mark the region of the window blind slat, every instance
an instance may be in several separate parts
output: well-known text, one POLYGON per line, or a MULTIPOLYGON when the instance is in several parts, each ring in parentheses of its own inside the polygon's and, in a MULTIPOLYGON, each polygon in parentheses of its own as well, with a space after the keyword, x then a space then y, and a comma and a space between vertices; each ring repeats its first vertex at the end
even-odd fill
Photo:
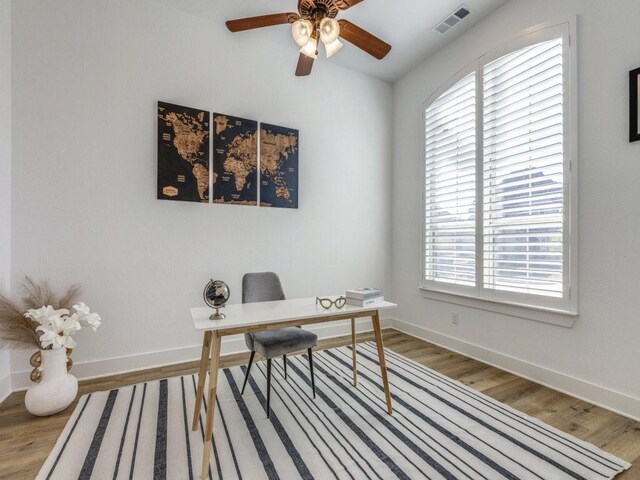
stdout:
POLYGON ((429 118, 425 125, 427 131, 434 133, 449 127, 451 122, 462 121, 475 114, 474 105, 471 101, 465 100, 465 101, 455 104, 448 105, 435 115, 429 118))
POLYGON ((556 132, 562 135, 563 129, 563 120, 561 114, 557 114, 537 121, 531 121, 527 124, 518 127, 514 126, 508 130, 500 131, 496 131, 490 134, 485 135, 485 141, 490 141, 499 136, 503 139, 507 139, 511 141, 516 141, 520 139, 528 140, 528 137, 533 134, 544 134, 544 132, 556 132))
POLYGON ((563 144, 559 144, 549 147, 545 147, 534 152, 529 153, 536 153, 527 157, 524 155, 512 156, 513 162, 509 164, 508 157, 504 163, 501 159, 495 161, 495 165, 483 172, 486 183, 490 180, 495 184, 512 178, 514 169, 523 175, 527 174, 532 175, 539 175, 552 174, 555 172, 561 172, 564 170, 562 162, 559 158, 562 154, 563 144), (536 165, 535 167, 529 165, 536 165))
POLYGON ((558 206, 558 202, 562 199, 557 197, 538 204, 523 205, 521 204, 511 204, 498 207, 494 207, 493 213, 484 217, 489 221, 496 220, 496 225, 499 225, 499 219, 517 220, 519 218, 528 219, 535 215, 536 219, 544 214, 552 215, 562 211, 562 207, 558 206))
POLYGON ((495 183, 495 177, 486 180, 486 184, 498 186, 494 194, 496 198, 485 199, 485 204, 489 204, 497 202, 507 202, 534 197, 541 192, 548 193, 562 193, 554 182, 562 181, 563 177, 563 166, 560 164, 555 164, 541 169, 530 170, 532 173, 520 180, 512 177, 509 178, 514 180, 506 185, 502 183, 502 179, 495 183), (526 191, 522 190, 526 187, 526 191))
MULTIPOLYGON (((485 219, 496 213, 506 211, 512 217, 517 217, 514 212, 528 208, 535 209, 543 205, 551 204, 562 209, 562 203, 558 204, 557 202, 562 202, 563 194, 556 186, 543 185, 538 188, 532 188, 530 192, 523 193, 521 192, 515 193, 509 192, 485 200, 485 219)), ((523 184, 513 188, 524 189, 528 189, 528 184, 523 184)), ((529 219, 537 223, 539 219, 529 219)), ((558 178, 563 178, 560 174, 558 178)))
POLYGON ((443 164, 435 167, 430 171, 430 176, 436 175, 442 173, 450 173, 457 170, 458 168, 462 168, 469 167, 475 165, 475 156, 473 151, 468 154, 459 156, 458 161, 454 161, 448 164, 446 161, 438 162, 443 164))
POLYGON ((484 118, 485 128, 489 128, 496 124, 508 123, 515 117, 523 114, 530 115, 532 111, 540 110, 546 107, 556 106, 559 104, 558 100, 562 98, 562 93, 555 89, 548 89, 535 95, 530 98, 522 96, 510 98, 508 104, 503 105, 502 110, 498 113, 486 114, 484 118))
POLYGON ((494 215, 491 219, 490 215, 485 217, 485 226, 490 224, 490 227, 484 230, 493 231, 490 229, 510 227, 515 226, 537 228, 540 223, 546 223, 557 220, 558 218, 562 216, 562 212, 558 213, 543 213, 535 215, 530 215, 518 217, 501 215, 494 215))
MULTIPOLYGON (((429 108, 431 108, 433 113, 432 117, 438 113, 443 105, 454 103, 456 98, 467 95, 469 93, 474 93, 475 87, 475 82, 465 82, 464 80, 469 77, 464 77, 466 78, 458 82, 441 95, 432 104, 429 108)), ((475 73, 470 75, 475 75, 475 73)))
POLYGON ((429 146, 427 150, 427 154, 434 164, 436 164, 441 160, 446 160, 455 158, 458 159, 460 155, 467 153, 473 153, 475 150, 475 138, 470 138, 468 134, 466 134, 458 137, 455 142, 448 143, 447 145, 443 145, 436 147, 429 146))
POLYGON ((456 188, 461 186, 465 188, 470 184, 475 184, 472 177, 475 175, 475 172, 471 173, 465 172, 464 174, 458 173, 459 176, 453 177, 449 174, 437 175, 428 175, 425 180, 432 184, 427 191, 435 190, 436 191, 451 191, 448 187, 452 187, 456 192, 456 188))
POLYGON ((541 57, 553 49, 553 45, 550 45, 545 42, 545 43, 535 45, 523 52, 519 50, 504 56, 496 60, 485 66, 485 76, 493 76, 498 75, 502 72, 514 68, 523 63, 525 63, 533 56, 540 55, 541 57))
POLYGON ((494 139, 492 147, 486 149, 486 154, 495 157, 490 161, 500 161, 502 158, 508 160, 510 157, 527 152, 535 151, 542 148, 546 148, 557 145, 562 145, 563 136, 562 133, 554 133, 546 136, 532 136, 528 142, 519 141, 517 142, 510 141, 509 139, 494 139))
MULTIPOLYGON (((530 170, 534 168, 534 164, 536 170, 541 171, 549 167, 560 164, 560 162, 557 157, 562 154, 562 145, 559 145, 556 152, 552 151, 547 155, 541 155, 537 154, 533 156, 520 155, 519 157, 511 157, 512 161, 507 163, 505 170, 507 176, 512 168, 519 168, 523 170, 530 170)), ((498 167, 494 169, 489 169, 483 172, 485 180, 498 178, 501 176, 495 174, 504 170, 498 167)))
POLYGON ((486 137, 488 138, 492 136, 496 133, 500 133, 507 132, 513 129, 521 128, 533 123, 554 117, 563 114, 562 106, 554 102, 546 107, 540 108, 537 112, 531 113, 525 110, 516 112, 518 113, 509 118, 507 122, 489 124, 489 122, 485 122, 485 127, 486 137))
POLYGON ((437 144, 426 145, 426 151, 430 153, 433 152, 438 152, 442 151, 444 146, 448 151, 451 145, 463 140, 464 139, 460 136, 459 129, 464 130, 470 129, 474 126, 475 120, 470 120, 467 125, 460 125, 457 129, 453 130, 446 130, 446 134, 437 135, 433 135, 438 142, 437 144))
POLYGON ((516 96, 520 96, 524 94, 530 95, 545 90, 549 84, 554 84, 553 79, 562 75, 562 65, 555 62, 555 57, 537 65, 532 65, 532 68, 515 76, 511 76, 513 72, 505 74, 506 79, 498 82, 494 79, 492 80, 485 76, 485 80, 492 82, 492 86, 485 89, 486 99, 490 102, 497 100, 505 100, 516 96))

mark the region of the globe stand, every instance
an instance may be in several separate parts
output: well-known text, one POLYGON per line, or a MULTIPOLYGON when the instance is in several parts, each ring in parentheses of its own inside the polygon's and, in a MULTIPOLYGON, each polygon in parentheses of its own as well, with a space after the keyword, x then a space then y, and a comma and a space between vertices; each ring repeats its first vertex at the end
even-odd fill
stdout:
POLYGON ((224 307, 215 307, 215 313, 214 313, 208 318, 211 320, 221 320, 226 318, 226 316, 224 313, 220 313, 219 309, 224 307))

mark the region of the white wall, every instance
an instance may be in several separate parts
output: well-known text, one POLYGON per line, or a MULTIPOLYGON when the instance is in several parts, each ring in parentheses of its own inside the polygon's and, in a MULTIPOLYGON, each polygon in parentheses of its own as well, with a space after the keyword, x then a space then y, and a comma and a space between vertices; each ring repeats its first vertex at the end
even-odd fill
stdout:
MULTIPOLYGON (((296 50, 264 42, 256 34, 230 35, 219 25, 150 1, 22 1, 13 3, 13 84, 12 279, 15 288, 23 273, 50 278, 60 287, 78 281, 86 288, 83 299, 104 316, 104 324, 98 334, 82 333, 74 356, 80 377, 194 358, 199 340, 192 328, 187 308, 201 303, 201 288, 211 275, 229 282, 235 302, 239 301, 242 272, 278 269, 290 297, 338 292, 351 285, 372 284, 394 289, 392 297, 400 303, 398 327, 640 418, 640 373, 635 366, 640 335, 639 257, 634 253, 640 228, 636 205, 640 204, 640 144, 627 143, 627 71, 640 65, 636 36, 640 5, 636 0, 618 0, 615 8, 598 0, 512 0, 395 84, 392 95, 389 85, 320 60, 309 79, 295 79, 296 50), (571 329, 424 299, 418 290, 421 243, 421 104, 460 68, 526 27, 579 14, 580 163, 580 316, 571 329), (299 128, 301 132, 300 210, 294 211, 156 201, 155 196, 156 142, 155 103, 159 99, 299 128), (458 327, 449 323, 452 310, 461 313, 458 327), (394 138, 393 173, 389 163, 394 138)), ((15 372, 27 371, 26 357, 17 354, 12 357, 15 372)), ((19 373, 13 387, 26 385, 24 373, 19 373)), ((1 0, 3 20, 9 1, 1 0)), ((3 36, 2 59, 8 54, 3 36)), ((5 112, 0 125, 8 125, 5 112)))
MULTIPOLYGON (((0 294, 8 295, 10 291, 11 233, 11 0, 0 0, 0 294)), ((11 392, 10 363, 10 356, 8 351, 0 350, 0 402, 11 392)))
MULTIPOLYGON (((83 300, 102 315, 104 322, 97 334, 80 332, 74 356, 78 376, 106 373, 197 357, 201 339, 193 330, 188 308, 202 304, 201 290, 211 277, 225 280, 230 285, 233 303, 241 301, 241 275, 247 271, 278 270, 289 297, 331 294, 355 285, 386 285, 390 274, 390 179, 392 91, 391 85, 319 60, 311 77, 302 80, 293 76, 298 50, 261 42, 265 35, 230 33, 222 26, 149 0, 99 0, 27 1, 14 2, 13 47, 13 154, 13 281, 16 286, 23 273, 52 280, 61 287, 78 281, 84 288, 83 300), (197 107, 300 129, 300 210, 287 210, 156 201, 156 102, 160 100, 197 107), (140 358, 144 352, 168 352, 140 358), (104 364, 96 361, 111 358, 122 358, 104 364)), ((14 370, 27 371, 26 357, 14 355, 14 370)), ((26 386, 24 374, 19 374, 17 386, 26 386)))
POLYGON ((395 298, 401 306, 398 315, 400 327, 451 347, 640 418, 640 371, 637 366, 640 331, 640 297, 638 293, 640 262, 637 247, 640 236, 640 218, 637 213, 640 202, 640 144, 628 144, 628 71, 639 66, 638 27, 640 20, 640 1, 620 0, 613 3, 596 0, 512 0, 394 84, 394 103, 393 246, 393 281, 395 298), (568 19, 578 13, 579 99, 579 244, 579 309, 581 314, 571 329, 422 298, 418 286, 421 270, 421 145, 422 141, 421 108, 423 102, 460 69, 484 53, 529 27, 551 21, 568 19), (451 323, 451 311, 460 312, 460 323, 456 326, 451 323))

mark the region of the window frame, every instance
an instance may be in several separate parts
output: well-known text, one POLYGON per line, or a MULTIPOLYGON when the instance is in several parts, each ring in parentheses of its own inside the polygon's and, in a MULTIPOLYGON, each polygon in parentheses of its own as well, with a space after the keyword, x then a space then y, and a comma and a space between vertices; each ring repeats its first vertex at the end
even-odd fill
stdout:
POLYGON ((420 288, 426 298, 444 301, 551 323, 567 326, 573 325, 573 320, 554 319, 557 315, 578 316, 578 199, 577 166, 578 138, 577 109, 578 105, 577 86, 576 18, 559 23, 551 23, 533 27, 478 58, 459 71, 427 99, 423 104, 422 113, 421 158, 422 168, 421 249, 420 288), (497 290, 484 287, 483 224, 483 178, 484 128, 483 121, 484 99, 483 79, 485 66, 493 61, 523 48, 555 38, 563 38, 564 162, 563 233, 563 294, 561 298, 497 290), (426 279, 426 176, 426 111, 438 98, 465 77, 475 72, 476 85, 476 287, 458 285, 426 279))

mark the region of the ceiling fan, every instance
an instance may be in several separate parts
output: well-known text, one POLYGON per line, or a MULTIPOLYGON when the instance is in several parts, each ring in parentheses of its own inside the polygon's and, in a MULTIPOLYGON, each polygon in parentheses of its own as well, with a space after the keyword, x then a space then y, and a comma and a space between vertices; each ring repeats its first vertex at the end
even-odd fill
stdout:
POLYGON ((342 38, 380 60, 384 58, 391 50, 391 46, 382 40, 347 20, 335 18, 340 12, 360 3, 365 0, 298 0, 298 13, 283 13, 259 16, 227 21, 226 24, 231 33, 284 24, 292 24, 292 34, 297 44, 302 47, 296 71, 296 76, 306 76, 311 73, 314 61, 317 57, 320 40, 325 46, 327 58, 331 57, 341 49, 344 44, 338 39, 342 38))

